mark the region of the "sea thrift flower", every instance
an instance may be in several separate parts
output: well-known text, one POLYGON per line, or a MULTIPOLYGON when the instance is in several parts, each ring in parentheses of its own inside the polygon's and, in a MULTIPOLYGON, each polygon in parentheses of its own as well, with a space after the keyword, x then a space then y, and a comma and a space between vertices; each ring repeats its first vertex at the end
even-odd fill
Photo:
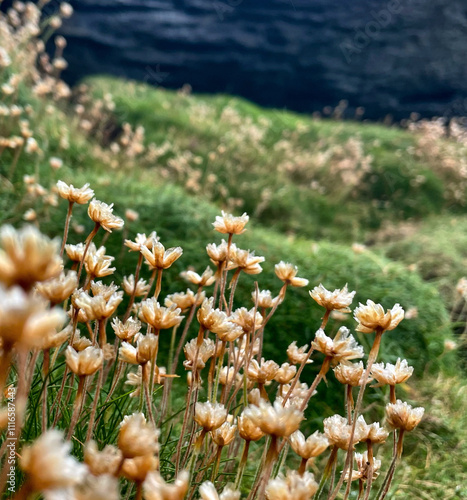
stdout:
POLYGON ((104 359, 102 349, 92 346, 86 348, 78 353, 72 346, 68 346, 65 352, 66 364, 72 372, 79 376, 89 376, 93 374, 102 367, 104 359))
POLYGON ((216 490, 214 484, 209 481, 205 481, 207 482, 202 483, 199 489, 199 492, 201 500, 240 500, 241 493, 239 491, 233 490, 230 486, 226 486, 222 493, 219 495, 216 490))
MULTIPOLYGON (((287 347, 287 355, 290 363, 295 364, 300 364, 304 362, 308 355, 308 344, 298 348, 295 340, 287 347)), ((305 363, 309 364, 313 363, 313 360, 309 359, 305 363)))
POLYGON ((182 247, 176 247, 167 249, 155 238, 150 249, 145 245, 141 245, 140 251, 146 260, 151 269, 168 269, 183 253, 182 247))
POLYGON ((326 357, 331 357, 333 363, 351 360, 357 358, 362 358, 364 355, 364 350, 355 340, 346 327, 341 327, 333 339, 327 336, 321 328, 316 332, 315 339, 312 343, 312 348, 323 353, 326 357))
POLYGON ((233 441, 236 435, 237 426, 233 425, 228 422, 224 422, 221 426, 211 432, 211 436, 215 444, 222 447, 227 446, 233 441))
POLYGON ((122 286, 125 292, 131 296, 134 292, 136 297, 145 296, 148 292, 151 286, 143 278, 139 279, 137 283, 135 289, 135 278, 133 274, 123 278, 122 286))
POLYGON ((192 339, 191 341, 185 344, 184 349, 185 356, 187 359, 183 363, 185 369, 190 370, 194 370, 195 357, 196 359, 196 365, 195 369, 200 370, 204 367, 206 363, 214 354, 215 350, 215 346, 214 342, 210 339, 203 339, 201 346, 197 347, 197 339, 192 339))
MULTIPOLYGON (((352 473, 351 480, 354 481, 356 480, 367 481, 368 479, 370 467, 370 463, 368 460, 368 452, 366 451, 362 454, 356 452, 354 456, 357 466, 357 470, 353 470, 352 473)), ((381 466, 381 460, 373 459, 372 472, 373 470, 372 480, 376 479, 379 475, 379 471, 381 466)), ((348 482, 348 473, 345 478, 348 482)))
POLYGON ((353 387, 360 386, 362 382, 362 378, 365 371, 365 368, 362 361, 358 363, 341 363, 337 365, 334 369, 334 373, 338 381, 344 384, 349 385, 353 387))
POLYGON ((88 214, 92 221, 93 221, 107 231, 112 233, 112 229, 120 229, 124 226, 124 220, 118 217, 113 214, 113 204, 109 205, 105 203, 95 199, 90 202, 88 209, 88 214))
MULTIPOLYGON (((65 250, 67 254, 68 257, 74 262, 81 262, 83 258, 85 247, 86 246, 82 243, 78 243, 77 245, 73 245, 69 244, 65 245, 65 250)), ((89 245, 88 253, 92 252, 92 250, 93 244, 94 246, 94 250, 95 252, 96 248, 95 246, 92 242, 90 246, 89 245)))
POLYGON ((389 434, 389 432, 385 429, 380 427, 379 421, 366 426, 365 432, 362 431, 363 434, 362 441, 370 441, 374 444, 380 444, 385 442, 389 434))
POLYGON ((311 458, 316 457, 323 453, 329 445, 329 440, 325 435, 316 431, 306 439, 304 435, 298 430, 290 436, 290 443, 293 450, 302 458, 307 460, 311 458))
POLYGON ((404 317, 404 311, 399 304, 395 304, 391 310, 388 309, 386 313, 380 304, 375 304, 372 300, 367 300, 366 306, 360 303, 354 312, 354 318, 359 323, 356 329, 357 331, 365 333, 371 333, 377 330, 386 331, 395 329, 404 317))
POLYGON ((117 337, 123 340, 128 341, 132 339, 136 334, 140 332, 141 328, 141 322, 134 318, 129 318, 124 324, 119 318, 113 318, 111 325, 117 337))
MULTIPOLYGON (((88 250, 85 260, 85 269, 88 275, 92 276, 94 278, 100 278, 111 275, 115 272, 116 268, 114 267, 110 267, 113 261, 115 260, 114 257, 106 255, 101 255, 103 253, 90 251, 88 250)), ((105 253, 105 248, 101 246, 101 250, 102 248, 105 253)))
POLYGON ((390 403, 386 405, 386 421, 388 426, 393 429, 400 429, 406 431, 412 431, 420 422, 424 413, 424 408, 420 407, 414 408, 407 403, 397 399, 397 402, 393 404, 390 403))
POLYGON ((413 372, 413 367, 408 366, 407 359, 401 361, 399 357, 395 365, 388 363, 385 366, 384 363, 378 363, 373 365, 371 371, 372 376, 382 385, 394 385, 403 383, 410 378, 413 372))
MULTIPOLYGON (((331 417, 327 418, 323 421, 324 427, 324 432, 329 441, 330 445, 334 445, 339 448, 347 451, 349 447, 352 425, 349 425, 347 419, 339 415, 334 415, 331 417)), ((364 420, 363 416, 359 416, 357 420, 355 431, 352 444, 353 445, 363 440, 367 434, 367 425, 364 420)))
POLYGON ((186 271, 181 273, 181 276, 188 281, 198 286, 209 286, 213 284, 216 280, 216 279, 209 265, 205 270, 202 275, 201 275, 191 270, 186 271))
POLYGON ((249 364, 247 373, 249 379, 263 385, 267 382, 273 380, 277 373, 279 369, 279 365, 272 360, 266 361, 261 357, 261 364, 258 363, 256 359, 252 359, 249 364))
POLYGON ((159 450, 158 439, 159 431, 156 430, 152 424, 147 421, 142 413, 135 413, 125 417, 121 423, 118 438, 118 447, 125 458, 131 458, 152 455, 159 450))
POLYGON ((0 229, 0 281, 9 286, 16 284, 28 291, 36 282, 46 281, 59 275, 62 270, 62 260, 58 254, 59 241, 50 239, 42 234, 33 226, 26 226, 18 231, 11 226, 6 225, 0 229))
POLYGON ((27 475, 27 479, 32 491, 46 493, 53 493, 57 495, 57 498, 67 498, 71 493, 71 488, 81 482, 84 478, 86 474, 86 466, 80 463, 70 455, 72 444, 63 440, 62 432, 56 430, 49 430, 44 433, 31 445, 24 448, 21 452, 20 464, 21 468, 27 475))
POLYGON ((124 245, 128 247, 131 251, 140 252, 142 246, 144 246, 151 250, 154 243, 154 241, 158 241, 159 239, 157 236, 156 232, 151 232, 148 237, 143 233, 138 233, 134 241, 126 239, 124 245))
POLYGON ((54 304, 58 304, 66 300, 78 286, 77 272, 73 271, 68 271, 65 275, 64 271, 58 276, 49 280, 37 284, 36 287, 37 291, 45 298, 54 304))
POLYGON ((123 292, 114 292, 107 300, 105 296, 99 295, 93 297, 81 290, 74 295, 73 300, 74 305, 84 311, 88 318, 92 318, 100 320, 102 319, 109 318, 115 312, 123 297, 123 292))
POLYGON ((280 384, 288 384, 294 377, 297 371, 297 367, 288 363, 283 363, 275 374, 274 379, 280 384))
POLYGON ((226 340, 233 341, 244 333, 241 327, 232 323, 224 312, 213 308, 214 298, 212 297, 209 299, 205 299, 197 313, 197 318, 201 326, 205 329, 217 334, 223 340, 228 341, 226 340))
POLYGON ((307 500, 311 499, 318 489, 318 485, 314 478, 313 474, 307 471, 300 475, 297 471, 288 471, 285 477, 281 474, 268 482, 265 492, 266 498, 268 500, 288 500, 292 499, 297 500, 307 500))
POLYGON ((189 475, 188 471, 182 471, 177 477, 173 483, 166 483, 159 472, 149 472, 143 485, 144 493, 144 498, 147 500, 183 500, 185 497, 189 487, 189 475))
MULTIPOLYGON (((221 244, 217 245, 213 243, 207 245, 206 250, 209 257, 211 261, 214 265, 218 266, 227 260, 227 253, 228 245, 226 241, 222 239, 221 244)), ((230 247, 229 256, 234 255, 237 249, 236 245, 233 242, 230 247)))
POLYGON ((321 284, 309 292, 311 297, 320 305, 329 311, 336 310, 342 312, 350 312, 349 307, 356 292, 354 291, 348 293, 347 283, 343 289, 336 289, 332 292, 328 290, 321 284))
POLYGON ((216 220, 213 224, 214 229, 219 232, 223 234, 242 234, 246 230, 245 227, 249 220, 249 217, 245 212, 242 216, 236 217, 223 211, 222 212, 222 216, 216 216, 216 220))
POLYGON ((209 402, 203 403, 197 402, 195 406, 195 410, 194 419, 204 430, 208 432, 218 428, 226 421, 227 417, 227 411, 223 405, 218 403, 213 404, 209 402))
POLYGON ((117 471, 121 463, 122 457, 123 456, 120 450, 114 446, 110 445, 105 446, 102 451, 99 451, 95 441, 89 441, 84 448, 84 462, 88 467, 91 473, 96 476, 105 474, 114 475, 117 471))
POLYGON ((268 290, 260 290, 257 298, 255 290, 251 293, 253 302, 255 302, 258 297, 258 301, 257 307, 259 308, 268 309, 274 307, 279 300, 280 302, 280 297, 273 298, 271 292, 268 290))
POLYGON ((139 456, 132 458, 126 458, 123 463, 121 471, 123 476, 129 480, 141 483, 144 481, 149 473, 156 470, 159 465, 159 461, 152 453, 147 455, 139 456))
POLYGON ((83 483, 76 487, 73 493, 73 500, 120 500, 119 487, 117 478, 107 474, 96 476, 88 475, 83 483))
POLYGON ((161 306, 155 297, 142 301, 138 318, 150 325, 157 330, 168 329, 180 324, 184 317, 180 315, 181 309, 176 307, 175 305, 168 307, 161 306))
POLYGON ((244 411, 244 415, 251 420, 253 424, 260 428, 266 434, 278 437, 287 437, 297 430, 303 418, 303 413, 294 407, 286 407, 285 409, 279 401, 275 401, 273 405, 261 400, 258 406, 249 406, 244 411))
POLYGON ((231 322, 241 327, 244 333, 252 333, 262 326, 263 318, 259 312, 255 311, 255 308, 248 310, 244 307, 235 310, 231 315, 229 319, 231 322))
POLYGON ((255 256, 254 252, 251 252, 248 250, 237 249, 235 253, 233 254, 228 267, 229 270, 237 268, 243 271, 244 273, 252 275, 258 274, 262 272, 262 268, 259 264, 265 261, 265 258, 260 256, 255 256))
POLYGON ((186 311, 196 304, 198 307, 205 299, 205 291, 195 294, 192 290, 188 289, 184 292, 176 293, 166 296, 164 303, 166 307, 174 306, 179 308, 183 311, 186 311))
POLYGON ((303 287, 308 285, 308 279, 300 278, 296 276, 298 270, 297 266, 281 261, 280 263, 275 265, 275 272, 278 278, 286 284, 295 287, 303 287))
POLYGON ((254 424, 252 420, 249 416, 243 413, 238 417, 237 422, 238 430, 240 437, 246 441, 257 441, 263 437, 264 433, 259 427, 254 424))

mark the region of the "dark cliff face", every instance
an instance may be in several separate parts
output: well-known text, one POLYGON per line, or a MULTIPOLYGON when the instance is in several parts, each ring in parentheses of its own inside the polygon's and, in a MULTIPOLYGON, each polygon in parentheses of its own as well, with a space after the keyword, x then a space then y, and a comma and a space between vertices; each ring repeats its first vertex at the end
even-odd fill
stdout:
POLYGON ((463 0, 153 0, 75 0, 75 15, 65 23, 62 31, 69 43, 65 54, 71 66, 64 76, 73 83, 87 74, 106 73, 133 78, 166 87, 179 87, 188 82, 195 92, 224 92, 243 96, 263 105, 310 112, 347 98, 351 107, 364 106, 366 117, 378 119, 389 113, 400 119, 415 111, 425 116, 467 115, 467 3, 463 0))

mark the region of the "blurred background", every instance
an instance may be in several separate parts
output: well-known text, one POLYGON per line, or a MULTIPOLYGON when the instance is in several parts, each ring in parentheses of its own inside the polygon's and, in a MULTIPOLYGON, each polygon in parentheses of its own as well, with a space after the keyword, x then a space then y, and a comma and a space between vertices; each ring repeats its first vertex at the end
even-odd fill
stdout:
POLYGON ((70 64, 63 77, 71 84, 90 74, 103 73, 127 77, 170 88, 179 88, 188 83, 194 92, 225 93, 241 96, 265 106, 305 112, 321 111, 327 106, 336 107, 341 100, 348 100, 347 116, 363 113, 366 118, 380 120, 389 115, 398 121, 414 112, 424 117, 464 115, 467 109, 467 84, 465 58, 467 42, 467 4, 461 0, 356 0, 349 2, 338 0, 76 0, 71 2, 75 10, 74 16, 65 22, 61 32, 68 39, 67 58, 70 64))

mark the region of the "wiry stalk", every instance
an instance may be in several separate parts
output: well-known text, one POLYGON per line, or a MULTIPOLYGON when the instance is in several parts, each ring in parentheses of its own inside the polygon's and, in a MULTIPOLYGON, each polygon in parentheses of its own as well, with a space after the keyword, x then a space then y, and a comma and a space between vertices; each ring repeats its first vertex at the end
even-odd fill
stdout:
POLYGON ((72 214, 72 211, 74 203, 73 201, 69 201, 67 213, 65 223, 63 239, 60 252, 60 257, 64 256, 63 255, 65 246, 67 241, 69 229, 70 222, 72 214))

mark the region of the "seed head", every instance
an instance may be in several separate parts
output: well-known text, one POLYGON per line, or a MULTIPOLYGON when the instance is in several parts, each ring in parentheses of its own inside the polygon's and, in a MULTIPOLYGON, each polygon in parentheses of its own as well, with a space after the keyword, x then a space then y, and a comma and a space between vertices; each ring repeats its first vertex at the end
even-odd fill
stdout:
POLYGON ((136 354, 136 359, 139 364, 143 364, 149 361, 154 359, 157 353, 158 349, 158 336, 152 334, 148 334, 144 336, 140 334, 137 341, 136 354))
POLYGON ((302 458, 307 460, 311 458, 316 457, 323 453, 329 447, 329 441, 327 436, 316 431, 306 439, 302 433, 298 430, 290 436, 290 443, 293 450, 302 458))
POLYGON ((88 210, 88 214, 91 220, 98 224, 105 230, 111 233, 113 229, 120 229, 123 227, 124 223, 123 219, 114 215, 113 212, 113 204, 109 205, 105 203, 95 199, 94 199, 89 203, 88 210))
POLYGON ((90 189, 88 183, 80 188, 75 188, 72 184, 68 185, 60 179, 57 183, 57 191, 60 197, 67 200, 72 203, 85 204, 89 202, 94 196, 94 191, 90 189))
POLYGON ((395 329, 404 317, 404 311, 399 304, 395 304, 392 309, 388 310, 385 314, 383 307, 379 304, 375 304, 372 300, 367 300, 366 306, 360 303, 354 312, 354 318, 359 323, 355 331, 366 333, 371 333, 378 329, 379 330, 386 331, 395 329))
POLYGON ((227 411, 223 405, 218 403, 213 404, 210 402, 203 403, 197 402, 195 406, 195 412, 194 419, 204 430, 208 432, 214 430, 218 428, 226 421, 227 417, 227 411))
POLYGON ((216 220, 213 224, 214 229, 219 232, 223 234, 242 234, 246 230, 245 227, 249 220, 249 217, 245 212, 242 216, 236 217, 223 211, 222 212, 222 216, 216 216, 216 220))
POLYGON ((424 408, 420 407, 414 408, 407 403, 397 399, 397 402, 393 404, 390 403, 386 405, 386 421, 388 426, 393 429, 401 429, 405 431, 412 431, 420 422, 424 414, 424 408))
POLYGON ((118 447, 125 458, 130 458, 141 457, 156 454, 159 448, 158 441, 159 433, 151 423, 147 421, 142 413, 135 413, 125 417, 121 423, 118 438, 118 447))
POLYGON ((279 437, 287 437, 297 430, 303 418, 303 413, 294 407, 286 407, 285 409, 279 401, 275 401, 273 405, 262 400, 258 406, 249 406, 244 411, 244 415, 251 419, 252 423, 258 427, 266 434, 279 437))
POLYGON ((398 358, 395 365, 388 363, 385 366, 384 363, 379 363, 373 364, 371 371, 372 376, 378 381, 380 385, 394 385, 403 383, 411 377, 414 369, 413 367, 408 366, 407 360, 398 358))
POLYGON ((275 272, 278 278, 286 284, 295 287, 303 287, 308 285, 308 280, 306 279, 297 277, 298 268, 292 264, 281 261, 280 263, 275 265, 275 272))
POLYGON ((87 347, 78 353, 72 346, 68 346, 65 352, 66 362, 67 365, 72 372, 79 376, 89 376, 93 374, 102 367, 104 359, 103 353, 101 349, 93 346, 87 347))
POLYGON ((321 284, 309 292, 311 297, 320 305, 329 311, 334 311, 334 310, 346 313, 350 311, 349 307, 356 292, 354 291, 348 293, 347 283, 343 289, 336 289, 332 292, 328 290, 321 284))

